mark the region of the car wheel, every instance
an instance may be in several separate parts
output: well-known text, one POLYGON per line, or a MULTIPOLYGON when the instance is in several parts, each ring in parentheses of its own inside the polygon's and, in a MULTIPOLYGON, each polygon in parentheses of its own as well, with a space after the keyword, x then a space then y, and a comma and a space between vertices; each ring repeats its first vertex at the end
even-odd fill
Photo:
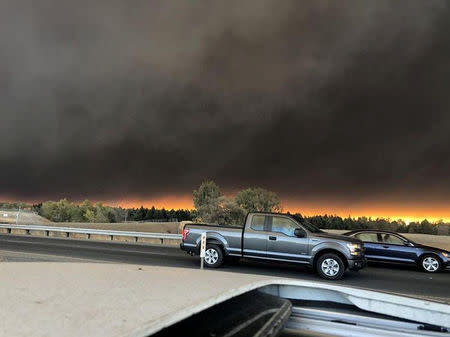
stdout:
POLYGON ((331 280, 336 280, 341 279, 345 271, 345 266, 343 261, 341 257, 336 254, 332 253, 328 253, 319 257, 316 263, 316 269, 320 277, 331 280))
POLYGON ((216 268, 222 265, 223 261, 223 252, 221 248, 219 246, 211 244, 206 246, 204 261, 206 267, 215 268, 216 268))
POLYGON ((420 262, 420 266, 419 266, 423 271, 431 273, 437 272, 441 269, 442 263, 440 259, 437 256, 433 255, 426 255, 421 258, 420 262))

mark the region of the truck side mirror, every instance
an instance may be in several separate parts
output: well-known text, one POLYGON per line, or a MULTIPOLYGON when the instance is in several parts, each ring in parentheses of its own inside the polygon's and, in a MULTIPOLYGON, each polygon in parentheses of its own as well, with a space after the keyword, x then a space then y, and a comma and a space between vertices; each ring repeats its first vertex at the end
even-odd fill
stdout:
POLYGON ((296 228, 294 231, 294 235, 297 237, 302 238, 306 237, 306 234, 304 230, 300 228, 296 228))

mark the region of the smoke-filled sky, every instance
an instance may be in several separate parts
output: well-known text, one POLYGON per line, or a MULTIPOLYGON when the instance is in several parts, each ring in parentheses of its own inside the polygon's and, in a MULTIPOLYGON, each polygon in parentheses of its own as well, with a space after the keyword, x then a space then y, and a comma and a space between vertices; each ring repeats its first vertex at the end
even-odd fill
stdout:
POLYGON ((18 0, 1 0, 0 5, 0 195, 3 199, 35 201, 60 198, 106 200, 129 204, 165 200, 174 205, 188 204, 189 195, 204 179, 214 179, 228 194, 249 186, 261 186, 279 193, 288 209, 355 214, 366 212, 394 215, 450 217, 450 12, 447 0, 437 1, 234 1, 18 0))

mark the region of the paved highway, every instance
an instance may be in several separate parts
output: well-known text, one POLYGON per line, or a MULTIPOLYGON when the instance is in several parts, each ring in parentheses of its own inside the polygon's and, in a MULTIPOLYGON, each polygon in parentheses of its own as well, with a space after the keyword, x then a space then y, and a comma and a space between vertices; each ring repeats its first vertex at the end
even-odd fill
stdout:
MULTIPOLYGON (((188 256, 176 247, 141 245, 81 240, 49 238, 24 236, 0 235, 0 261, 57 261, 78 262, 82 261, 93 262, 107 262, 190 268, 199 268, 199 258, 188 256)), ((245 260, 238 263, 228 264, 216 271, 266 275, 334 283, 368 289, 377 290, 443 302, 450 303, 450 272, 446 271, 438 274, 428 274, 418 271, 413 268, 399 267, 371 266, 359 272, 348 272, 344 275, 344 279, 339 281, 324 281, 304 266, 272 264, 245 260)))

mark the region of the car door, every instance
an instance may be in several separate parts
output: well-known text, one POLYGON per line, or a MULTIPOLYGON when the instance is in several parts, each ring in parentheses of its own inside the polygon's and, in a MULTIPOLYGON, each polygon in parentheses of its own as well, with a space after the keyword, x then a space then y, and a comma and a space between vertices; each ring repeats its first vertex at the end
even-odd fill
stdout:
POLYGON ((381 232, 379 239, 382 245, 381 253, 383 260, 391 262, 404 263, 415 263, 416 248, 409 246, 406 241, 397 235, 390 233, 381 232))
POLYGON ((268 225, 269 217, 265 215, 259 214, 254 214, 251 219, 250 226, 246 227, 244 231, 243 244, 243 255, 247 257, 252 257, 261 258, 266 257, 267 246, 268 238, 268 225))
POLYGON ((379 260, 383 258, 382 253, 382 248, 383 250, 382 244, 378 241, 379 236, 377 232, 362 232, 355 234, 354 237, 364 242, 365 253, 365 257, 370 260, 379 260))
POLYGON ((284 216, 274 216, 269 216, 269 231, 267 247, 267 258, 282 260, 286 260, 296 262, 305 263, 309 262, 310 257, 309 250, 309 240, 307 236, 307 232, 297 223, 288 217, 284 216), (296 228, 300 228, 304 230, 306 236, 302 238, 296 236, 294 232, 296 228))

